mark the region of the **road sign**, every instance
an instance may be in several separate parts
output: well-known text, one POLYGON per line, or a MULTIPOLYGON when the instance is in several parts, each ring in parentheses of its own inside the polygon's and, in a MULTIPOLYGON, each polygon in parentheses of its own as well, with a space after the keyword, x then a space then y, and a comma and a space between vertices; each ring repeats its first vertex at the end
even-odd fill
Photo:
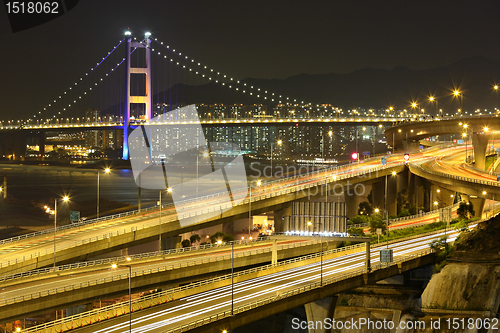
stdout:
POLYGON ((407 153, 403 155, 405 156, 404 157, 405 163, 408 163, 410 157, 408 153, 407 153))
POLYGON ((357 160, 358 158, 358 154, 359 153, 356 152, 352 153, 351 157, 353 160, 357 160))
POLYGON ((383 234, 382 233, 382 228, 377 228, 376 230, 376 234, 379 235, 383 234))
POLYGON ((370 152, 369 151, 365 151, 361 153, 363 154, 361 155, 366 156, 370 156, 370 152))
POLYGON ((387 158, 386 157, 382 157, 381 160, 381 165, 387 165, 387 158))
POLYGON ((70 221, 72 222, 76 222, 80 220, 80 211, 70 211, 70 221))
POLYGON ((449 223, 452 221, 452 212, 451 207, 446 207, 444 208, 440 208, 439 211, 439 220, 448 224, 449 223))
POLYGON ((393 262, 393 250, 391 249, 381 249, 380 252, 380 262, 387 263, 393 262))

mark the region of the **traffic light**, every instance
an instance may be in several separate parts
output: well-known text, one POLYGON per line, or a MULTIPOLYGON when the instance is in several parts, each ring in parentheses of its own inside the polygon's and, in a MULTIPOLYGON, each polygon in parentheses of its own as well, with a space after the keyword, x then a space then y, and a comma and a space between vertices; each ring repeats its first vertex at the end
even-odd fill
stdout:
POLYGON ((359 156, 360 155, 356 152, 354 152, 353 154, 352 152, 351 158, 354 160, 358 160, 359 156))

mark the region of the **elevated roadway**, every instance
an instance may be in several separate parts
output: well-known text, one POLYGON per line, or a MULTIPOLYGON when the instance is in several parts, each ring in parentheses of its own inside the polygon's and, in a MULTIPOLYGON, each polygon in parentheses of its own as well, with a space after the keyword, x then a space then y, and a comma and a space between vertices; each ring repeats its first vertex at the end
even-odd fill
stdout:
POLYGON ((393 147, 407 149, 422 139, 429 137, 440 135, 457 134, 461 136, 465 134, 464 140, 472 140, 472 145, 474 152, 476 169, 485 170, 486 145, 491 138, 491 131, 500 131, 500 118, 496 115, 488 115, 488 116, 437 118, 426 121, 410 121, 402 122, 386 130, 385 133, 387 140, 393 147))
MULTIPOLYGON (((36 272, 15 278, 7 278, 0 282, 0 320, 12 320, 22 318, 23 315, 33 315, 72 306, 128 294, 128 265, 132 268, 131 282, 133 292, 169 287, 190 283, 220 275, 231 271, 231 246, 219 246, 204 250, 198 250, 168 255, 133 257, 131 261, 115 259, 83 264, 67 269, 59 269, 55 272, 49 269, 37 274, 36 272), (111 269, 111 261, 119 265, 116 269, 111 269)), ((234 246, 234 270, 238 270, 268 263, 276 264, 280 261, 318 252, 321 246, 319 239, 305 239, 294 239, 286 238, 278 241, 264 240, 257 242, 241 242, 234 246)), ((333 250, 344 239, 353 240, 350 238, 323 237, 323 250, 333 250)))
MULTIPOLYGON (((183 233, 239 219, 248 217, 249 204, 250 198, 248 197, 235 207, 221 206, 218 195, 209 195, 197 201, 186 202, 182 207, 165 206, 162 213, 161 227, 157 210, 78 226, 59 230, 56 235, 56 263, 67 263, 84 260, 97 255, 158 239, 158 235, 161 229, 162 237, 176 236, 183 233), (181 226, 178 219, 180 209, 183 218, 192 219, 193 225, 181 226), (217 212, 216 216, 206 219, 203 214, 217 212), (230 209, 219 213, 221 209, 230 209)), ((382 177, 393 172, 401 172, 405 168, 400 155, 389 158, 388 165, 381 166, 379 159, 368 160, 363 163, 337 168, 330 168, 317 172, 265 182, 261 186, 252 188, 251 206, 252 214, 256 214, 283 209, 293 201, 324 196, 326 187, 330 190, 335 186, 343 188, 382 177)), ((53 230, 30 237, 17 238, 13 241, 0 241, 0 275, 12 274, 48 266, 54 263, 54 235, 53 230)))
MULTIPOLYGON (((434 258, 429 246, 431 241, 442 236, 444 232, 436 232, 431 234, 418 236, 411 239, 391 242, 389 246, 394 250, 395 262, 390 266, 380 264, 378 252, 382 246, 370 250, 373 271, 369 273, 365 268, 365 252, 347 254, 340 257, 331 257, 329 251, 323 252, 323 262, 318 255, 301 260, 300 265, 290 262, 278 265, 285 269, 272 271, 280 267, 271 268, 268 272, 248 272, 248 275, 254 274, 253 278, 240 280, 241 276, 234 277, 235 285, 231 287, 231 279, 227 278, 212 285, 199 285, 162 292, 156 296, 150 295, 141 300, 134 300, 132 307, 132 329, 142 332, 177 332, 191 329, 195 332, 220 332, 224 329, 228 330, 327 296, 364 285, 433 262, 434 258), (165 302, 167 295, 172 295, 173 301, 165 302)), ((59 332, 78 327, 74 332, 113 333, 126 333, 129 328, 128 301, 111 307, 98 309, 63 319, 27 330, 27 332, 59 332)), ((453 241, 458 234, 454 231, 448 231, 449 241, 453 241)))

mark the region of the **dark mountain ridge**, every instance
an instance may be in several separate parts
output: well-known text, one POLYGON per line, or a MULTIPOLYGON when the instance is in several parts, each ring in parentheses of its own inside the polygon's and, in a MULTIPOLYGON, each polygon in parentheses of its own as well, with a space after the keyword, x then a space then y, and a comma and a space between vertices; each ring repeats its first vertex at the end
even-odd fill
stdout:
MULTIPOLYGON (((329 73, 325 74, 300 74, 284 79, 263 79, 247 78, 240 81, 250 85, 295 99, 316 104, 329 104, 346 109, 357 107, 370 108, 387 108, 392 105, 397 109, 410 108, 410 104, 414 101, 422 108, 435 110, 436 105, 429 102, 429 96, 434 96, 445 113, 455 111, 459 106, 459 101, 453 96, 452 91, 457 88, 462 92, 464 109, 470 111, 478 108, 490 110, 494 107, 500 107, 500 91, 494 91, 493 86, 500 82, 500 61, 490 59, 480 56, 463 59, 450 65, 421 70, 413 70, 401 65, 392 69, 365 68, 346 74, 329 73)), ((248 104, 259 103, 272 105, 271 101, 240 93, 215 83, 208 83, 203 85, 193 86, 178 84, 164 94, 176 96, 176 102, 188 104, 193 103, 204 103, 208 104, 221 103, 229 104, 238 103, 248 104)))

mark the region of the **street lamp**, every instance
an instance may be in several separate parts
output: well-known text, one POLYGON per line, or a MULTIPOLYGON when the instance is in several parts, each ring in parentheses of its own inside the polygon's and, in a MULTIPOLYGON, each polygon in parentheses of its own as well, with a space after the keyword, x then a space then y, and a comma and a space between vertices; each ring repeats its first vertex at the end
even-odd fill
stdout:
MULTIPOLYGON (((271 177, 273 173, 273 142, 271 142, 271 177)), ((277 143, 279 145, 283 144, 282 143, 282 140, 278 140, 277 143)))
MULTIPOLYGON (((251 237, 251 230, 253 225, 252 221, 251 212, 252 191, 253 182, 251 180, 249 188, 250 193, 249 200, 249 237, 251 237)), ((262 182, 259 180, 255 182, 257 186, 261 186, 262 182)))
MULTIPOLYGON (((389 241, 389 224, 388 207, 387 200, 388 182, 388 175, 386 175, 385 180, 385 200, 384 205, 385 203, 386 221, 386 235, 387 247, 388 249, 389 241)), ((392 176, 396 176, 397 174, 397 172, 396 171, 392 171, 392 176)))
MULTIPOLYGON (((97 173, 97 215, 96 213, 98 219, 99 218, 100 208, 100 170, 98 170, 97 173)), ((105 168, 104 171, 107 174, 111 172, 110 168, 105 168)))
POLYGON ((54 214, 54 244, 53 266, 55 271, 56 263, 56 240, 57 222, 57 202, 58 200, 62 200, 64 202, 70 201, 68 196, 65 196, 61 199, 57 199, 57 197, 54 201, 55 205, 54 214))
MULTIPOLYGON (((129 271, 128 277, 129 297, 129 332, 131 333, 132 331, 132 314, 131 295, 131 280, 132 266, 130 265, 118 265, 114 263, 113 265, 112 263, 112 268, 115 269, 119 267, 128 267, 129 271)), ((128 257, 125 259, 129 262, 132 260, 130 259, 132 258, 128 257)))
POLYGON ((460 91, 456 90, 454 90, 453 93, 454 97, 459 98, 460 107, 459 110, 460 113, 463 108, 463 95, 460 91))
MULTIPOLYGON (((323 278, 322 265, 323 249, 322 234, 323 234, 321 230, 322 228, 322 221, 318 221, 319 226, 320 242, 320 284, 322 287, 323 283, 323 278)), ((307 224, 308 226, 312 226, 312 222, 308 220, 307 224)))
MULTIPOLYGON (((435 102, 436 106, 436 116, 437 116, 439 112, 438 103, 437 99, 433 96, 431 96, 430 95, 429 100, 431 103, 435 102)), ((442 114, 441 115, 442 117, 442 114)))
MULTIPOLYGON (((324 164, 325 162, 324 152, 324 148, 325 142, 324 144, 324 139, 325 137, 323 132, 322 139, 322 159, 324 164)), ((333 131, 329 131, 328 134, 330 138, 330 142, 331 142, 331 138, 333 134, 333 131)))
MULTIPOLYGON (((162 236, 161 238, 162 232, 161 223, 162 217, 162 192, 160 189, 159 194, 159 250, 161 253, 162 249, 162 236)), ((167 188, 167 192, 170 193, 172 192, 172 188, 168 187, 170 188, 167 188)))
POLYGON ((416 102, 412 102, 411 106, 413 110, 413 113, 415 113, 415 109, 417 108, 418 104, 416 102))
MULTIPOLYGON (((198 199, 199 178, 199 155, 197 152, 196 157, 196 195, 198 199)), ((203 157, 208 157, 209 155, 209 153, 205 151, 203 154, 203 157)))

